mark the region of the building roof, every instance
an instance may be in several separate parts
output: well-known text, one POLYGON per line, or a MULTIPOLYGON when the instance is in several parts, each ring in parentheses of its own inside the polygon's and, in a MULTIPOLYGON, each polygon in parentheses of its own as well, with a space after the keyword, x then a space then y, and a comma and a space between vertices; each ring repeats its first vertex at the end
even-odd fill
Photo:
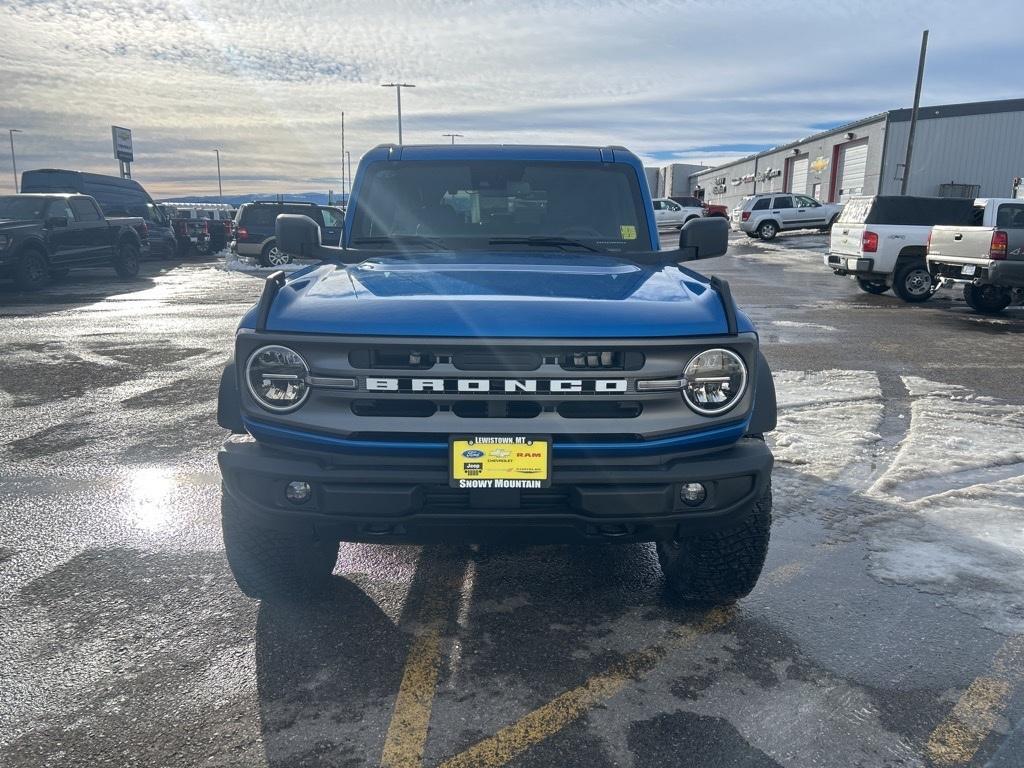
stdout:
MULTIPOLYGON (((847 132, 851 130, 886 118, 891 122, 905 122, 910 120, 912 109, 904 108, 879 113, 831 128, 788 143, 769 148, 711 168, 697 172, 692 176, 704 176, 725 168, 760 157, 789 149, 834 134, 847 132)), ((1024 98, 928 106, 919 107, 918 120, 975 115, 1024 111, 1024 98)))

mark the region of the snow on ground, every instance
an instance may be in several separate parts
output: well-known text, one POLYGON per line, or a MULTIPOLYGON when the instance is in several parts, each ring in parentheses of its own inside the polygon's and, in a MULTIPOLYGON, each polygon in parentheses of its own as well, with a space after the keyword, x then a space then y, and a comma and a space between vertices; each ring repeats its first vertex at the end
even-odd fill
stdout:
POLYGON ((243 257, 226 250, 217 255, 224 258, 224 264, 218 264, 218 268, 227 271, 233 271, 256 275, 267 275, 279 270, 290 273, 320 262, 313 260, 296 260, 291 263, 277 267, 262 267, 256 258, 243 257))

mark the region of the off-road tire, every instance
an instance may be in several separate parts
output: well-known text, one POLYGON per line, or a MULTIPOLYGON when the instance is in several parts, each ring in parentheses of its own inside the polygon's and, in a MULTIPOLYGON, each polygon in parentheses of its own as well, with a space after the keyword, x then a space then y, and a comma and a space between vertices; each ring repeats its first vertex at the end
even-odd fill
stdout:
POLYGON ((129 240, 118 244, 116 254, 112 261, 112 265, 119 278, 126 279, 132 279, 138 276, 139 270, 139 249, 137 245, 129 240))
POLYGON ((772 498, 770 482, 761 497, 754 502, 741 522, 729 528, 689 536, 680 541, 658 542, 657 549, 660 564, 670 590, 687 602, 705 605, 726 605, 744 597, 754 588, 761 573, 767 552, 770 537, 772 498))
POLYGON ((265 267, 278 267, 291 262, 292 258, 290 254, 286 254, 280 251, 277 247, 276 240, 271 240, 262 249, 259 259, 260 264, 265 267), (278 258, 275 254, 279 254, 284 257, 283 261, 278 258))
POLYGON ((291 600, 314 599, 324 595, 332 583, 332 573, 337 559, 339 542, 314 540, 312 533, 307 537, 255 525, 240 512, 235 503, 226 493, 222 493, 222 531, 226 554, 231 571, 240 590, 250 598, 291 600))
POLYGON ((22 291, 35 291, 44 287, 49 280, 49 270, 46 257, 42 252, 34 248, 29 248, 21 253, 14 271, 14 278, 17 288, 22 291))
POLYGON ((878 280, 869 280, 862 278, 857 278, 858 285, 862 291, 874 295, 879 295, 883 294, 889 290, 889 286, 884 281, 878 280))
POLYGON ((763 240, 773 240, 778 233, 779 229, 778 225, 772 221, 765 221, 760 224, 757 229, 757 235, 763 240))
POLYGON ((915 259, 898 265, 893 276, 893 291, 899 298, 909 303, 920 303, 928 300, 934 293, 935 285, 924 261, 915 259))
POLYGON ((996 314, 1001 312, 1011 303, 1012 295, 1009 290, 992 285, 986 285, 976 286, 968 283, 963 290, 963 297, 965 301, 974 311, 984 314, 996 314))

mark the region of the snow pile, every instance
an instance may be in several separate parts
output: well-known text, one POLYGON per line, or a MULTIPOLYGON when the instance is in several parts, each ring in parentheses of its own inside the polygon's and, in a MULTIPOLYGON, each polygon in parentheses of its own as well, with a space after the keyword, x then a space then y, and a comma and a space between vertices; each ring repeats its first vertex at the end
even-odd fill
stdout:
POLYGON ((297 260, 285 265, 274 267, 264 267, 260 265, 257 259, 246 257, 228 251, 224 253, 225 262, 217 268, 227 271, 233 271, 256 275, 265 276, 279 270, 288 273, 297 271, 317 262, 308 260, 297 260))

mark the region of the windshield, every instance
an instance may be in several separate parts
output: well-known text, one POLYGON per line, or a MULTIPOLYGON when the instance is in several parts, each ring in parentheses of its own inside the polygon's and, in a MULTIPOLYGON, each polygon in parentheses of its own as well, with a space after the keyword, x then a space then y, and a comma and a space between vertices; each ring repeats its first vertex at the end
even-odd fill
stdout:
POLYGON ((514 243, 495 243, 494 240, 521 240, 529 238, 565 238, 596 250, 612 252, 654 250, 648 233, 642 196, 635 171, 627 165, 572 162, 462 160, 426 162, 403 161, 372 164, 366 171, 353 217, 350 245, 354 247, 380 247, 400 239, 431 238, 418 247, 443 247, 454 250, 518 246, 514 243))
POLYGON ((21 196, 6 196, 0 198, 0 219, 39 220, 43 218, 43 213, 49 200, 44 198, 21 196))

